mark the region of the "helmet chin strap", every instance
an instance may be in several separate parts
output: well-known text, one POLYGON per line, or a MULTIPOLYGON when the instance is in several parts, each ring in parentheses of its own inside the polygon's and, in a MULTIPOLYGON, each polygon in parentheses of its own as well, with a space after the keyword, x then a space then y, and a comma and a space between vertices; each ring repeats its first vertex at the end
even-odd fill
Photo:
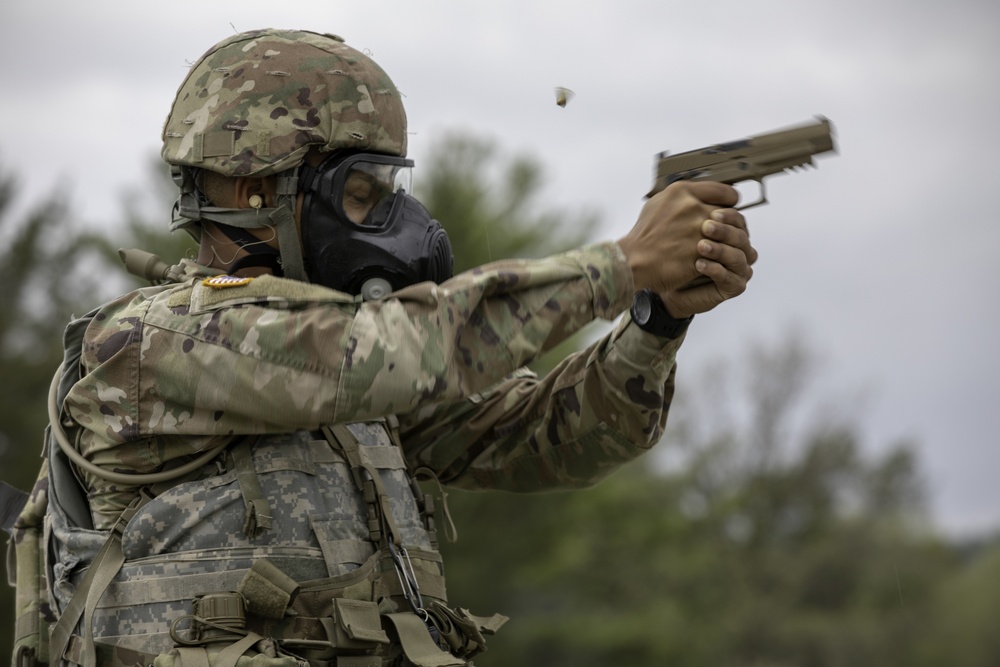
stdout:
MULTIPOLYGON (((174 177, 181 185, 181 195, 174 209, 181 217, 193 222, 209 220, 234 229, 223 230, 226 235, 251 254, 239 261, 229 269, 235 271, 248 266, 267 266, 272 268, 275 261, 280 264, 276 275, 304 282, 309 282, 305 269, 302 249, 295 217, 298 188, 299 166, 276 176, 276 205, 272 208, 250 209, 235 209, 205 206, 200 201, 189 174, 178 175, 174 177), (263 250, 260 240, 241 230, 270 227, 277 231, 278 249, 276 253, 263 250)), ((175 220, 172 229, 188 226, 192 223, 175 220)), ((187 172, 186 168, 181 167, 178 172, 187 172)))
POLYGON ((252 234, 246 229, 222 223, 217 223, 217 228, 247 254, 232 261, 226 269, 231 274, 235 274, 244 268, 257 267, 265 267, 278 277, 283 276, 283 270, 280 251, 252 234))
POLYGON ((298 180, 299 166, 277 176, 277 206, 270 212, 269 216, 278 232, 278 240, 284 277, 309 283, 305 268, 299 230, 295 218, 295 214, 298 192, 298 180))

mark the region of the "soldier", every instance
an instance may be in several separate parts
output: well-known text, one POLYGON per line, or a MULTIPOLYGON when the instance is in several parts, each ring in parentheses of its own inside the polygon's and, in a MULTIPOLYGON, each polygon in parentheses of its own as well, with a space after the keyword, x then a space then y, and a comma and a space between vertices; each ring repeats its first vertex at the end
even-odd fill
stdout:
POLYGON ((49 460, 17 527, 19 631, 17 664, 186 665, 277 665, 466 665, 506 618, 475 616, 448 603, 437 545, 434 497, 422 495, 416 478, 464 488, 518 491, 587 486, 658 442, 671 399, 675 356, 691 318, 744 291, 755 258, 733 188, 710 182, 673 185, 649 200, 627 236, 542 260, 497 262, 454 277, 446 232, 400 184, 409 169, 405 118, 399 92, 377 64, 333 35, 263 29, 236 35, 214 46, 190 69, 164 126, 162 155, 181 189, 172 228, 188 230, 200 241, 199 257, 160 272, 163 284, 131 292, 69 324, 65 363, 52 388, 49 460), (539 380, 523 366, 595 318, 614 319, 630 308, 613 331, 539 380), (45 512, 51 540, 37 539, 45 512), (22 589, 44 588, 33 600, 22 589))

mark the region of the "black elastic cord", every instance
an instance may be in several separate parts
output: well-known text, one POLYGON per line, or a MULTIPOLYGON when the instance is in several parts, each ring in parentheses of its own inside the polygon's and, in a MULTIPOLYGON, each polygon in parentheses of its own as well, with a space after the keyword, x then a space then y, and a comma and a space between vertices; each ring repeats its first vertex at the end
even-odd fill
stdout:
POLYGON ((249 254, 236 260, 228 269, 229 273, 234 274, 245 268, 254 267, 262 267, 270 269, 275 276, 283 277, 280 252, 276 249, 268 245, 260 239, 245 229, 222 223, 216 223, 221 232, 249 254))

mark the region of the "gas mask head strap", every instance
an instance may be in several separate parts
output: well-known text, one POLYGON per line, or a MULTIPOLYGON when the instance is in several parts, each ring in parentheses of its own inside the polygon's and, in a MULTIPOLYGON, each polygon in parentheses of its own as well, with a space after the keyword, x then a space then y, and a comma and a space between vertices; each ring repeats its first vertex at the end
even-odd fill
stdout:
POLYGON ((304 282, 309 282, 305 269, 299 231, 295 218, 295 213, 298 191, 298 168, 277 176, 277 206, 268 214, 277 229, 279 246, 283 270, 285 277, 304 282))

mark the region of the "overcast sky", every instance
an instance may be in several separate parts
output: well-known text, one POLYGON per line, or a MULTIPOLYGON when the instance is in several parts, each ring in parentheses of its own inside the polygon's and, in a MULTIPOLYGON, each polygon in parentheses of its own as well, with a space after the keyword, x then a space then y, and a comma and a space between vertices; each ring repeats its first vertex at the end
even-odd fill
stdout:
POLYGON ((160 128, 187 67, 215 42, 235 32, 262 27, 300 28, 339 34, 377 59, 405 95, 418 181, 421 156, 440 133, 454 127, 493 138, 507 151, 529 152, 541 161, 549 177, 546 191, 553 206, 596 208, 605 222, 602 237, 619 238, 631 226, 650 185, 654 152, 686 150, 800 123, 822 113, 835 123, 840 155, 818 159, 819 169, 770 179, 770 205, 747 212, 761 257, 748 293, 697 320, 681 354, 682 373, 716 358, 738 356, 750 341, 777 341, 796 330, 822 355, 822 390, 860 412, 873 453, 899 437, 917 439, 940 526, 958 532, 1000 529, 1000 405, 1000 355, 996 354, 1000 300, 1000 228, 994 175, 1000 150, 1000 5, 993 0, 840 0, 822 3, 794 0, 702 2, 505 0, 496 2, 335 0, 126 2, 33 0, 4 3, 0 11, 0 166, 20 174, 23 202, 39 198, 62 178, 80 217, 95 225, 117 220, 121 190, 147 184, 146 162, 159 151, 160 128), (564 109, 555 106, 554 86, 570 87, 577 94, 564 109))

